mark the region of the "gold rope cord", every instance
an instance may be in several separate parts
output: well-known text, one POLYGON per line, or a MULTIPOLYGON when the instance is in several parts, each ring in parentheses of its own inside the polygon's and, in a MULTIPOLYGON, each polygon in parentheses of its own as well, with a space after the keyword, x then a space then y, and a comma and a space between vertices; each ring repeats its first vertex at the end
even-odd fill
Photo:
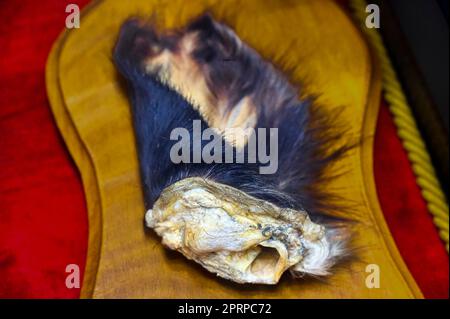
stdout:
POLYGON ((449 209, 447 200, 442 190, 424 142, 417 127, 415 119, 409 106, 406 98, 383 43, 382 37, 375 28, 368 28, 364 25, 367 14, 365 10, 367 4, 365 0, 350 0, 349 3, 355 17, 361 26, 361 29, 365 34, 378 58, 381 67, 382 77, 382 84, 384 97, 388 104, 399 136, 406 151, 422 195, 427 204, 427 208, 433 217, 433 221, 439 232, 440 237, 445 243, 447 252, 449 252, 449 209))

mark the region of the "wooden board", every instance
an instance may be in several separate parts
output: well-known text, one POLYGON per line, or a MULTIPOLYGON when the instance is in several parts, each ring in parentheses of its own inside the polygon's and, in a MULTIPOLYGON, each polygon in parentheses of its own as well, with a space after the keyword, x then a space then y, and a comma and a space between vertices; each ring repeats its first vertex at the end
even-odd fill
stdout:
POLYGON ((347 15, 332 1, 323 0, 247 1, 227 0, 181 1, 131 0, 127 1, 95 1, 83 12, 80 29, 64 32, 54 47, 47 63, 47 89, 56 121, 81 173, 88 203, 89 225, 89 242, 87 263, 82 289, 82 297, 107 298, 382 298, 422 298, 421 293, 400 256, 387 227, 377 200, 372 168, 372 137, 375 129, 380 95, 380 74, 362 37, 347 15), (357 217, 360 222, 356 227, 359 260, 346 265, 326 281, 310 279, 294 279, 286 274, 277 286, 239 285, 218 278, 178 253, 166 250, 153 232, 145 229, 143 224, 144 210, 129 104, 123 84, 113 64, 111 55, 121 23, 132 15, 153 16, 160 25, 167 28, 181 26, 207 9, 215 18, 232 26, 243 40, 280 68, 291 70, 291 80, 295 83, 306 81, 306 92, 319 95, 319 101, 324 107, 345 106, 344 116, 355 136, 362 136, 366 142, 338 165, 349 172, 327 186, 338 190, 349 201, 357 203, 357 217), (367 264, 377 264, 380 268, 381 288, 370 289, 365 285, 367 264))

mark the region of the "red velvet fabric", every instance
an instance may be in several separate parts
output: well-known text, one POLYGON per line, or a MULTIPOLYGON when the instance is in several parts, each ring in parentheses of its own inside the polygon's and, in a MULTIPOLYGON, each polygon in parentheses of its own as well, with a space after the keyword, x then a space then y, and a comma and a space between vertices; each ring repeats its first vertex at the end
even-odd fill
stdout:
MULTIPOLYGON (((66 149, 53 120, 46 95, 44 70, 47 56, 53 43, 64 26, 66 1, 33 1, 12 0, 0 2, 0 47, 2 51, 0 58, 0 298, 78 298, 80 289, 68 289, 65 284, 67 264, 78 264, 82 274, 85 264, 88 230, 85 200, 80 177, 66 149)), ((69 1, 82 4, 88 1, 69 1)))
MULTIPOLYGON (((79 174, 66 149, 53 120, 46 95, 44 74, 46 58, 55 39, 64 26, 65 6, 69 3, 84 5, 88 0, 69 1, 57 0, 11 0, 0 2, 0 47, 2 51, 0 64, 0 298, 79 298, 79 289, 68 289, 65 284, 67 264, 78 264, 83 272, 86 256, 88 228, 85 200, 79 174)), ((375 174, 378 193, 383 211, 399 248, 407 264, 426 297, 448 297, 448 256, 436 233, 395 130, 385 103, 381 107, 375 142, 375 174)))
POLYGON ((382 102, 378 119, 374 147, 374 170, 378 196, 383 212, 392 234, 401 253, 412 274, 426 297, 431 298, 448 298, 449 290, 449 262, 448 255, 432 221, 432 217, 427 210, 426 203, 421 195, 407 157, 396 134, 396 129, 391 117, 386 103, 382 102))

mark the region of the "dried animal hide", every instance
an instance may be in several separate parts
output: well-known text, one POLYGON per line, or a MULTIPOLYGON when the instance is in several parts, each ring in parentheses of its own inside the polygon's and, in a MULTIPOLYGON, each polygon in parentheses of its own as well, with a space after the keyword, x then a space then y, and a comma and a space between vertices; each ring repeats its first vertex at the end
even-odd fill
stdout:
MULTIPOLYGON (((116 66, 128 82, 147 211, 145 219, 148 227, 153 228, 168 248, 177 250, 217 275, 239 283, 276 284, 286 269, 297 275, 329 275, 332 267, 346 252, 346 233, 331 223, 324 223, 322 216, 333 215, 337 208, 328 200, 332 197, 322 187, 327 177, 325 172, 329 165, 348 150, 349 146, 341 141, 342 134, 333 128, 333 118, 337 114, 324 114, 312 100, 298 100, 298 90, 289 83, 283 74, 241 41, 231 29, 206 15, 194 21, 184 29, 160 32, 153 26, 132 18, 123 25, 114 54, 116 66), (202 131, 213 127, 219 137, 221 146, 234 148, 234 160, 239 150, 247 150, 247 140, 240 144, 230 142, 224 132, 229 128, 271 128, 278 128, 278 170, 273 174, 260 174, 261 162, 208 163, 203 160, 192 163, 174 162, 169 155, 175 144, 171 134, 176 128, 184 128, 192 136, 195 121, 199 122, 202 131)), ((190 159, 206 146, 203 142, 196 149, 193 142, 188 147, 190 159)), ((219 157, 224 160, 225 154, 219 153, 219 157)), ((257 133, 256 138, 264 138, 257 133)))

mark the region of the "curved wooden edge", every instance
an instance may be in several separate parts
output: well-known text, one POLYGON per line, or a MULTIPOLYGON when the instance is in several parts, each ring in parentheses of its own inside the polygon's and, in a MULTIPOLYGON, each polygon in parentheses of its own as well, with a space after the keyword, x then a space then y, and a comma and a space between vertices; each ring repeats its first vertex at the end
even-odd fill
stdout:
POLYGON ((370 53, 370 57, 372 61, 372 78, 367 98, 368 104, 364 112, 361 135, 363 142, 359 150, 360 154, 359 158, 363 179, 364 190, 363 195, 367 203, 371 208, 372 214, 375 220, 374 225, 379 229, 379 233, 382 234, 381 239, 392 260, 396 265, 400 275, 405 281, 409 287, 414 298, 424 298, 423 294, 408 269, 394 241, 393 237, 385 220, 378 198, 373 167, 374 134, 376 130, 377 121, 370 120, 374 118, 378 119, 378 115, 380 107, 382 86, 381 75, 381 69, 375 53, 371 45, 359 28, 355 25, 366 43, 370 53))
MULTIPOLYGON (((95 169, 90 155, 80 136, 66 107, 62 94, 60 83, 59 69, 60 55, 67 39, 71 35, 71 30, 63 30, 53 45, 47 60, 45 73, 46 87, 48 97, 54 118, 58 128, 62 135, 70 153, 80 173, 87 203, 88 219, 88 244, 86 260, 83 277, 83 282, 81 287, 80 298, 92 298, 95 285, 100 255, 102 232, 102 217, 98 184, 95 169)), ((84 8, 81 14, 85 15, 93 8, 97 6, 102 0, 97 0, 92 2, 84 8)))

